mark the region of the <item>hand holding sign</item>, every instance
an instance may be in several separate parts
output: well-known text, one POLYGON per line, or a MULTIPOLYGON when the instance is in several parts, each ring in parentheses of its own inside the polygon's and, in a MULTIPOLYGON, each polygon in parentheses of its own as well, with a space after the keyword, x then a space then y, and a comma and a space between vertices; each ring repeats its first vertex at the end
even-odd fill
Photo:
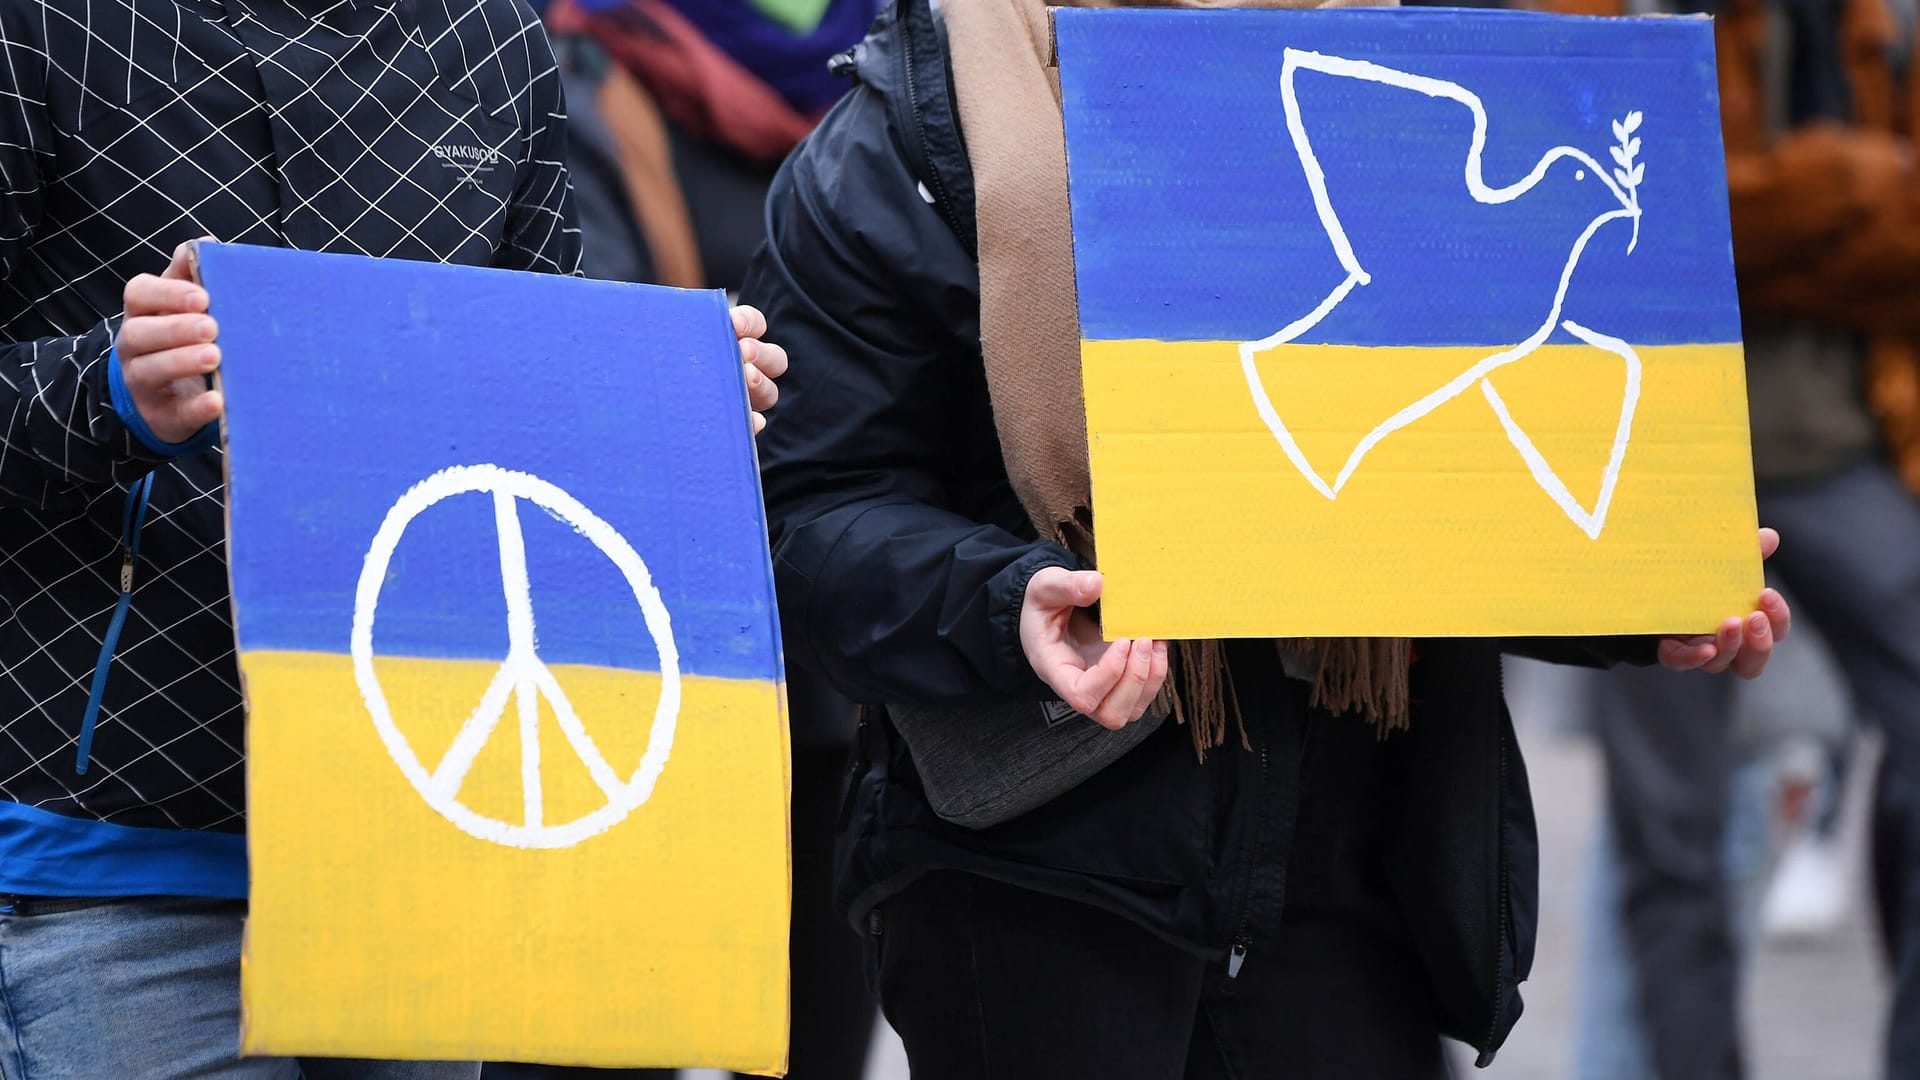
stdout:
POLYGON ((1143 717, 1165 682, 1169 664, 1167 642, 1147 639, 1104 641, 1097 625, 1084 609, 1099 599, 1103 583, 1100 573, 1051 567, 1036 572, 1026 590, 1019 623, 1020 637, 1025 655, 1034 672, 1071 707, 1113 731, 1143 717))
POLYGON ((178 247, 162 275, 141 274, 128 282, 124 292, 125 316, 115 345, 123 379, 141 416, 158 439, 170 443, 184 442, 221 415, 222 395, 209 387, 206 377, 218 367, 217 325, 208 312, 208 293, 194 281, 190 260, 191 242, 178 247))
MULTIPOLYGON (((209 294, 195 280, 191 259, 192 241, 178 246, 162 275, 142 274, 129 281, 124 292, 125 316, 116 344, 123 378, 141 416, 158 439, 170 443, 185 442, 223 413, 223 397, 205 378, 220 366, 217 322, 208 314, 209 294)), ((766 427, 763 414, 779 400, 775 380, 788 370, 787 355, 780 346, 761 340, 768 328, 764 315, 750 306, 732 307, 731 316, 746 371, 752 428, 756 435, 766 427)))
POLYGON ((774 381, 788 369, 787 353, 780 346, 760 340, 768 327, 762 312, 750 306, 737 306, 730 309, 733 325, 740 344, 742 360, 745 366, 752 425, 756 435, 764 429, 767 420, 760 414, 770 409, 778 400, 778 391, 774 381))
MULTIPOLYGON (((1744 618, 1728 617, 1713 635, 1663 637, 1658 648, 1659 663, 1671 669, 1683 671, 1699 669, 1712 673, 1731 671, 1743 678, 1752 679, 1761 674, 1769 661, 1774 644, 1786 637, 1791 629, 1791 613, 1783 595, 1769 587, 1760 594, 1758 609, 1744 618)), ((1763 528, 1758 532, 1762 558, 1769 558, 1779 547, 1779 533, 1771 528, 1763 528)))

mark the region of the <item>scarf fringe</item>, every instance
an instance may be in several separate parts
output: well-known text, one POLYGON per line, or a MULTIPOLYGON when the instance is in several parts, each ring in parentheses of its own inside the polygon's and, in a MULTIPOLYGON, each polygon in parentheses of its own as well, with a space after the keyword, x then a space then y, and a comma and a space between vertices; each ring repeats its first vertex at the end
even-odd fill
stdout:
POLYGON ((1207 751, 1225 743, 1229 717, 1234 722, 1242 749, 1252 749, 1233 685, 1223 643, 1217 640, 1189 640, 1174 643, 1179 662, 1179 680, 1169 678, 1155 706, 1170 711, 1177 723, 1188 724, 1197 759, 1204 762, 1207 751))
POLYGON ((1335 715, 1355 714, 1375 724, 1377 737, 1383 740, 1394 731, 1410 726, 1410 689, 1408 673, 1411 660, 1411 642, 1403 638, 1339 638, 1331 639, 1292 639, 1279 643, 1282 649, 1317 652, 1318 664, 1311 704, 1335 715))

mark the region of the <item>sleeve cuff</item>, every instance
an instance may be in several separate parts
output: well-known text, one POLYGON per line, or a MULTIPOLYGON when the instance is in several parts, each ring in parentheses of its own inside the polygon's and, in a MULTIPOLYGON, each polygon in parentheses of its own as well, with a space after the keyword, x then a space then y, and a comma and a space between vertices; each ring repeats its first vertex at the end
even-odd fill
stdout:
POLYGON ((209 423, 189 439, 178 443, 169 443, 160 439, 140 414, 125 384, 116 346, 110 348, 106 356, 108 388, 112 405, 121 422, 140 444, 153 453, 166 457, 192 456, 206 452, 216 446, 219 436, 218 421, 209 423))
POLYGON ((1079 560, 1064 548, 1044 543, 1011 565, 997 577, 991 600, 990 620, 994 629, 996 663, 999 669, 996 680, 1002 690, 1011 692, 1019 697, 1043 700, 1058 696, 1031 670, 1019 637, 1019 621, 1026 590, 1034 575, 1043 569, 1056 566, 1071 570, 1083 569, 1079 560))

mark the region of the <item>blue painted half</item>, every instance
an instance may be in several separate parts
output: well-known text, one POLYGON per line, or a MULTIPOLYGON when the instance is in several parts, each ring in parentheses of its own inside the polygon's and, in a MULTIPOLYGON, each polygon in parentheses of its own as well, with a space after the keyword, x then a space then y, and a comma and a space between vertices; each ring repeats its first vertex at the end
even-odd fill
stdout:
MULTIPOLYGON (((644 562, 671 616, 682 672, 739 678, 780 679, 779 641, 756 463, 745 413, 743 374, 723 295, 492 270, 226 245, 203 245, 199 262, 221 329, 230 475, 231 557, 239 641, 243 648, 347 653, 355 592, 366 554, 390 507, 418 481, 451 466, 489 464, 534 475, 564 490, 623 536, 644 562)), ((393 554, 374 620, 375 655, 498 660, 507 652, 506 612, 493 501, 485 493, 449 497, 413 518, 393 554)), ((608 556, 557 518, 519 501, 539 651, 545 661, 657 671, 659 656, 633 593, 608 556)))
MULTIPOLYGON (((1199 11, 1062 9, 1055 16, 1065 115, 1083 337, 1095 339, 1248 340, 1263 338, 1311 311, 1345 278, 1316 209, 1282 107, 1282 62, 1288 48, 1353 59, 1458 84, 1480 96, 1489 117, 1484 176, 1493 187, 1518 181, 1555 145, 1573 146, 1612 170, 1613 122, 1639 111, 1642 221, 1638 247, 1628 254, 1631 225, 1622 219, 1599 227, 1570 282, 1563 316, 1641 345, 1739 341, 1711 24, 1703 18, 1597 19, 1479 10, 1199 11)), ((1589 222, 1618 204, 1608 189, 1571 160, 1554 164, 1538 187, 1507 204, 1482 206, 1470 197, 1463 177, 1472 128, 1471 112, 1458 102, 1373 82, 1303 70, 1297 81, 1301 117, 1359 261, 1372 278, 1300 341, 1399 346, 1496 345, 1521 341, 1543 323, 1572 242, 1589 222)))

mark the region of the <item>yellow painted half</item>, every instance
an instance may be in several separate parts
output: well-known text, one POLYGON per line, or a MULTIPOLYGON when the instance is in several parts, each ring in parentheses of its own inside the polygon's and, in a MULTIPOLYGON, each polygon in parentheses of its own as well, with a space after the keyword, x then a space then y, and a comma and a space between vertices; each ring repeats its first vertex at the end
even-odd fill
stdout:
MULTIPOLYGON (((1631 431, 1603 528, 1591 539, 1538 484, 1477 384, 1376 443, 1331 500, 1297 469, 1259 413, 1235 342, 1086 341, 1083 362, 1100 564, 1108 580, 1101 613, 1109 637, 1472 636, 1701 632, 1750 609, 1761 589, 1742 350, 1738 344, 1641 347, 1642 379, 1631 431)), ((1259 380, 1309 463, 1330 485, 1364 436, 1496 349, 1290 345, 1257 356, 1259 380)), ((1627 377, 1620 357, 1582 345, 1550 345, 1488 376, 1500 398, 1581 507, 1594 508, 1618 424, 1627 377)))
MULTIPOLYGON (((708 1067, 769 1075, 784 1073, 788 1038, 789 777, 783 689, 769 682, 685 676, 672 751, 648 799, 606 830, 559 850, 516 848, 476 838, 434 810, 403 774, 377 732, 346 656, 254 651, 240 658, 250 706, 248 742, 251 905, 243 965, 244 1052, 408 1059, 505 1060, 587 1065, 708 1067)), ((387 659, 376 670, 396 724, 428 771, 438 764, 498 669, 496 662, 387 659)), ((555 664, 554 675, 605 759, 627 777, 645 753, 661 683, 657 674, 555 664)), ((478 814, 521 824, 526 811, 517 709, 511 703, 499 728, 474 759, 458 798, 478 814)), ((544 705, 538 722, 545 823, 570 821, 608 802, 544 705)))

